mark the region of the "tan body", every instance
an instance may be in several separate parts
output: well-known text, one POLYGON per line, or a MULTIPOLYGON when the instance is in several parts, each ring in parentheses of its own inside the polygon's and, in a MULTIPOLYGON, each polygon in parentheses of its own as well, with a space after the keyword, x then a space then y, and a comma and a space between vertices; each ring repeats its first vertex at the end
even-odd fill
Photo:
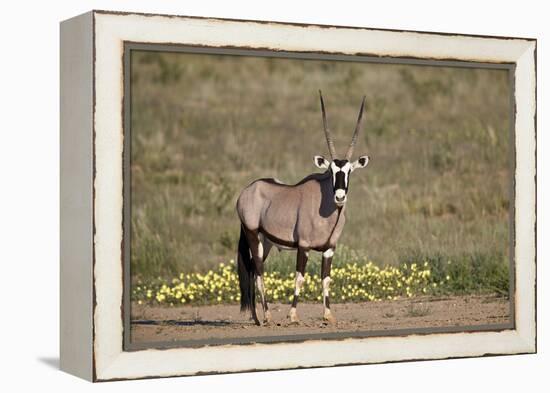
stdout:
MULTIPOLYGON (((283 184, 274 179, 260 179, 252 183, 243 190, 238 199, 236 209, 241 222, 241 233, 240 248, 242 239, 247 239, 239 253, 239 266, 247 265, 244 261, 250 252, 247 272, 240 271, 241 282, 248 279, 249 284, 253 280, 260 294, 264 313, 264 322, 271 323, 271 317, 266 299, 263 278, 264 263, 272 247, 297 250, 295 289, 293 302, 289 314, 291 321, 295 323, 299 322, 296 310, 297 301, 304 282, 305 270, 310 250, 323 252, 321 271, 323 289, 324 319, 332 323, 336 322, 328 305, 328 296, 332 258, 345 223, 345 206, 338 207, 334 202, 334 192, 331 172, 311 174, 295 185, 283 184), (253 275, 246 278, 252 271, 253 275)), ((255 308, 254 294, 248 296, 249 304, 244 308, 250 308, 254 321, 259 324, 255 308)))
POLYGON ((333 203, 334 196, 330 172, 321 174, 314 174, 307 177, 296 185, 288 185, 280 183, 272 179, 261 179, 252 183, 241 192, 237 202, 237 212, 243 225, 247 230, 262 234, 273 244, 282 248, 299 248, 305 250, 325 251, 329 249, 334 249, 342 232, 345 221, 344 211, 345 207, 339 208, 333 203))

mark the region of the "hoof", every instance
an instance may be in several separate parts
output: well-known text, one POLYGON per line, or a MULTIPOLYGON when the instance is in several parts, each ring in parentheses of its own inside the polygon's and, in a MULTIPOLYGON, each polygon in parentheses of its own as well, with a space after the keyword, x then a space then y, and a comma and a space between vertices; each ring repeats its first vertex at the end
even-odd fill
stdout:
POLYGON ((290 312, 289 313, 288 318, 290 319, 290 323, 295 324, 299 324, 300 322, 295 308, 291 308, 290 312))
POLYGON ((329 312, 325 312, 323 319, 327 322, 332 325, 335 325, 337 322, 335 318, 330 311, 329 312))
POLYGON ((290 324, 293 325, 298 325, 302 322, 299 320, 300 319, 296 317, 292 318, 294 317, 289 317, 290 319, 290 324))
POLYGON ((268 311, 267 311, 264 316, 264 324, 267 325, 273 325, 273 319, 271 313, 268 311))
POLYGON ((300 319, 296 316, 289 316, 290 322, 292 324, 298 324, 300 323, 300 319))

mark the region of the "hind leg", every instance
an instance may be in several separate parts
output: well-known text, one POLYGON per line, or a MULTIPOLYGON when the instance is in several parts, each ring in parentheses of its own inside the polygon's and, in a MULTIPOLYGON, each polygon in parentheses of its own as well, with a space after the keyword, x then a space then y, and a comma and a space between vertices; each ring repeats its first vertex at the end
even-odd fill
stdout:
POLYGON ((268 305, 265 293, 265 286, 263 277, 264 269, 264 262, 270 250, 271 245, 268 246, 264 240, 262 235, 256 232, 255 233, 251 232, 247 237, 252 256, 256 269, 256 287, 260 295, 264 317, 264 323, 268 324, 272 322, 272 318, 268 308, 268 305), (267 247, 263 247, 265 243, 267 247))
POLYGON ((259 273, 257 277, 257 287, 260 294, 264 316, 264 322, 267 324, 271 324, 273 321, 271 314, 268 308, 264 279, 264 270, 265 262, 267 258, 272 247, 272 243, 268 240, 261 234, 259 235, 260 241, 261 246, 262 244, 263 251, 261 267, 259 269, 259 273))
MULTIPOLYGON (((248 256, 249 257, 251 256, 253 260, 253 266, 250 271, 250 275, 256 277, 258 276, 257 270, 256 257, 253 256, 258 254, 258 241, 257 232, 246 229, 243 224, 243 230, 246 240, 245 240, 248 256)), ((251 316, 255 324, 259 326, 261 324, 258 318, 256 309, 255 304, 255 294, 252 289, 250 309, 251 316)), ((253 290, 255 284, 251 276, 250 285, 253 290)))

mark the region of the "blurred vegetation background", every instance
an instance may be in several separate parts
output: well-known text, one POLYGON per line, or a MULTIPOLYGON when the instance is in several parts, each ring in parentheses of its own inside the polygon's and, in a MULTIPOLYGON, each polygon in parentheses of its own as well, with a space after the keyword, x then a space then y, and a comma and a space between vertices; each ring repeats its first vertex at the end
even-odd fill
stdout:
MULTIPOLYGON (((510 89, 506 70, 398 65, 236 56, 132 51, 131 64, 131 202, 132 206, 131 273, 134 281, 206 270, 235 257, 240 226, 235 210, 235 202, 243 187, 259 177, 274 177, 291 184, 318 170, 313 165, 313 154, 328 155, 323 132, 318 90, 322 89, 338 153, 344 154, 353 132, 362 95, 368 96, 363 130, 355 150, 356 156, 367 153, 372 158, 367 168, 352 175, 345 227, 335 259, 349 255, 383 265, 428 261, 438 265, 454 263, 458 271, 497 271, 501 281, 507 278, 509 248, 510 170, 510 89)), ((293 271, 295 253, 273 251, 266 266, 287 266, 293 271)), ((473 281, 464 287, 478 288, 480 284, 473 281)), ((314 266, 321 257, 312 254, 314 266)))

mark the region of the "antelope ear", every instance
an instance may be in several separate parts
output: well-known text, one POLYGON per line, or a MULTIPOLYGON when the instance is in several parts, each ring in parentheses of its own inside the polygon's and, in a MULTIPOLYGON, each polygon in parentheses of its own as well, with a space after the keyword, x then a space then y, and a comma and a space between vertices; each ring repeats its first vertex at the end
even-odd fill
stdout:
POLYGON ((329 168, 330 162, 322 156, 317 155, 315 156, 314 157, 314 163, 317 167, 321 169, 325 169, 329 168))
POLYGON ((354 171, 355 169, 362 168, 366 167, 369 161, 369 156, 362 156, 357 160, 351 164, 351 171, 354 171))

